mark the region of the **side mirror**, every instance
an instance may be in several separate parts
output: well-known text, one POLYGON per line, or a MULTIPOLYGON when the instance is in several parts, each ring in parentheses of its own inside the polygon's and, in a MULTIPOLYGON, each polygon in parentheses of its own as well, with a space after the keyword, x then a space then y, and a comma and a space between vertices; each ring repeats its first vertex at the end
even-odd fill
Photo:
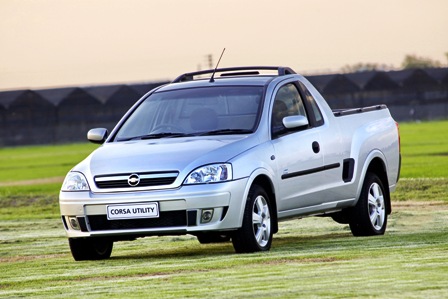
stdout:
POLYGON ((282 121, 284 126, 288 129, 292 129, 301 127, 308 126, 309 124, 308 120, 305 116, 301 115, 293 115, 295 116, 290 116, 284 117, 282 121))
POLYGON ((87 134, 87 138, 90 142, 98 144, 103 144, 107 138, 108 136, 108 130, 104 128, 95 128, 90 130, 89 130, 87 134))

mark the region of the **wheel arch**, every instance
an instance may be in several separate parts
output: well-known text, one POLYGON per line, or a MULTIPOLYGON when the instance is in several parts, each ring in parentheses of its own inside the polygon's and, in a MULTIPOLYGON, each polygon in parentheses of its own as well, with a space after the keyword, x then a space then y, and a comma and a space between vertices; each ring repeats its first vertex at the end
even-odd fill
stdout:
POLYGON ((385 200, 386 206, 386 210, 387 214, 391 214, 392 210, 391 206, 390 193, 387 171, 387 167, 382 156, 378 155, 372 157, 367 167, 363 173, 363 177, 361 181, 360 180, 360 185, 358 189, 358 198, 361 191, 362 186, 364 183, 367 173, 373 173, 377 175, 381 181, 383 185, 386 198, 385 200))
POLYGON ((251 186, 255 184, 260 186, 265 190, 269 197, 269 201, 272 209, 271 220, 272 218, 272 230, 274 234, 278 232, 277 206, 276 201, 275 190, 272 181, 267 175, 263 174, 258 174, 254 179, 251 184, 251 186))

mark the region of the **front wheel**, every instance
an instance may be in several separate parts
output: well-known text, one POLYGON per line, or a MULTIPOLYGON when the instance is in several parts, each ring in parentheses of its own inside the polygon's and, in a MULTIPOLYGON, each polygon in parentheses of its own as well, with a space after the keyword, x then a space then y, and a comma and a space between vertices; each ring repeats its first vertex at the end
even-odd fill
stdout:
POLYGON ((110 258, 113 247, 113 241, 107 239, 101 238, 86 238, 80 239, 69 238, 69 244, 72 255, 75 261, 90 260, 99 260, 106 259, 110 258))
POLYGON ((253 185, 249 192, 244 212, 242 227, 237 230, 232 237, 232 241, 234 248, 237 253, 247 253, 261 251, 268 251, 271 246, 273 235, 272 229, 271 208, 269 197, 263 188, 257 185, 253 185))
POLYGON ((361 192, 361 194, 356 205, 353 209, 349 225, 354 236, 364 236, 383 235, 385 232, 387 224, 386 196, 387 196, 382 182, 376 174, 371 173, 367 173, 361 192))

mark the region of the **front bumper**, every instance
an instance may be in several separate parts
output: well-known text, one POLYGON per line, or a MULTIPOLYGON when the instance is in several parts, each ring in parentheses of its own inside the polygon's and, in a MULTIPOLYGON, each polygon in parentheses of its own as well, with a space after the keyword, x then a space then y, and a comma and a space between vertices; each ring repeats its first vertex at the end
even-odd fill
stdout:
POLYGON ((241 226, 245 202, 247 178, 233 181, 221 183, 181 186, 177 189, 130 192, 94 193, 90 191, 70 192, 60 192, 60 210, 66 233, 69 238, 97 237, 109 237, 119 239, 123 239, 157 235, 194 233, 208 231, 222 231, 235 230, 241 226), (107 216, 107 205, 158 203, 160 214, 155 218, 148 218, 109 220, 107 216), (211 219, 204 222, 202 218, 204 211, 212 211, 211 219))

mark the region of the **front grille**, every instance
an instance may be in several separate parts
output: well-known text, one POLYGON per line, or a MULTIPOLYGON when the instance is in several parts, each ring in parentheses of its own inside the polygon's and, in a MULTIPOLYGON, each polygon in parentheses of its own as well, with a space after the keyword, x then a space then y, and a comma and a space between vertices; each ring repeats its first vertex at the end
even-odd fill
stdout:
POLYGON ((169 172, 154 172, 135 174, 137 173, 127 174, 103 175, 99 176, 95 176, 94 179, 96 186, 101 189, 118 188, 124 188, 143 187, 156 186, 169 185, 174 182, 178 175, 178 171, 171 171, 169 172), (137 176, 139 178, 137 182, 136 180, 137 176))
POLYGON ((147 228, 157 228, 178 227, 187 226, 187 213, 184 209, 180 211, 161 211, 159 217, 157 218, 127 219, 129 220, 108 220, 106 215, 92 215, 87 217, 89 222, 91 231, 112 230, 140 229, 147 228))

